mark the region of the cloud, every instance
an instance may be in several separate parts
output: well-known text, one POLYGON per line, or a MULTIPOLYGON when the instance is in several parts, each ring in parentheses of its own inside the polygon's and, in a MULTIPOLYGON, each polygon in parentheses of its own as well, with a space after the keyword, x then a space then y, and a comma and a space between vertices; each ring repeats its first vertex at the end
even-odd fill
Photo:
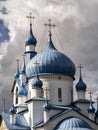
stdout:
MULTIPOLYGON (((11 0, 9 0, 2 3, 1 6, 5 8, 7 12, 6 14, 0 14, 0 17, 4 20, 5 24, 9 31, 10 39, 10 41, 5 43, 1 48, 4 53, 4 56, 2 57, 1 64, 1 73, 0 78, 1 94, 4 89, 10 90, 12 86, 14 72, 15 74, 16 64, 15 60, 19 57, 22 63, 22 55, 25 51, 24 42, 28 34, 29 27, 29 23, 26 18, 29 12, 33 12, 31 13, 35 16, 34 31, 35 35, 38 41, 38 45, 37 50, 39 51, 44 48, 47 42, 47 37, 46 39, 47 34, 43 34, 45 33, 43 25, 47 20, 48 18, 52 18, 53 23, 55 23, 56 27, 53 31, 53 41, 56 47, 61 51, 62 51, 73 60, 77 67, 80 63, 84 66, 83 77, 84 80, 88 86, 88 89, 92 88, 96 97, 98 89, 97 87, 98 79, 98 57, 98 42, 98 20, 97 16, 98 8, 98 4, 97 0, 94 0, 89 2, 89 0, 60 0, 62 1, 56 0, 23 0, 19 0, 15 1, 11 0)), ((78 76, 79 76, 78 70, 76 74, 76 79, 75 84, 78 80, 78 76)))

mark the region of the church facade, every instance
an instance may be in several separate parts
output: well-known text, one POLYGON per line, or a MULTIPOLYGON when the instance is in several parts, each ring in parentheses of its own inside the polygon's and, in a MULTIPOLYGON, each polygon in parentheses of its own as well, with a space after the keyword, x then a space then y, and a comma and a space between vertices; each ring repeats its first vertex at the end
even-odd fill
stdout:
MULTIPOLYGON (((23 62, 21 69, 19 67, 19 60, 17 60, 17 67, 16 72, 14 77, 14 81, 12 89, 13 97, 13 101, 12 106, 9 111, 6 111, 4 107, 4 109, 0 116, 0 130, 98 130, 98 101, 97 104, 97 108, 94 108, 92 98, 92 94, 90 91, 90 100, 85 98, 85 94, 87 87, 83 80, 81 72, 81 65, 79 66, 80 70, 80 75, 78 83, 76 85, 77 97, 78 99, 74 101, 73 98, 73 83, 75 79, 74 77, 75 75, 76 69, 75 65, 70 58, 69 58, 64 54, 58 51, 55 46, 52 40, 52 36, 51 27, 55 25, 51 25, 51 21, 50 19, 48 24, 49 28, 49 36, 46 48, 39 53, 36 52, 37 41, 33 34, 32 25, 32 23, 30 23, 30 28, 28 37, 25 42, 25 51, 24 55, 23 62)), ((32 18, 31 15, 30 18, 32 18)))

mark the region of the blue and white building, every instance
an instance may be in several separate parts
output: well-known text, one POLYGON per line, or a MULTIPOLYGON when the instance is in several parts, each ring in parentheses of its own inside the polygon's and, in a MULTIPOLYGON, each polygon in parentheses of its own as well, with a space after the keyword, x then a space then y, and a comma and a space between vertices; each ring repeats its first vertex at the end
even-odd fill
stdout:
MULTIPOLYGON (((32 26, 31 22, 30 25, 30 29, 28 37, 25 42, 25 55, 21 69, 20 69, 18 63, 17 66, 16 73, 15 73, 13 86, 12 89, 13 97, 13 101, 11 109, 8 112, 4 109, 0 117, 0 130, 98 130, 98 102, 97 104, 97 108, 94 108, 92 98, 88 99, 86 99, 85 95, 87 87, 83 80, 81 72, 81 65, 80 68, 80 73, 79 82, 76 84, 77 100, 74 101, 73 98, 74 93, 73 92, 73 83, 75 79, 76 68, 75 65, 70 58, 67 57, 63 52, 59 52, 56 48, 55 44, 52 40, 52 34, 50 29, 49 32, 49 37, 47 41, 47 44, 44 50, 43 50, 39 53, 36 52, 37 41, 33 33, 32 26)), ((51 22, 47 25, 51 26, 51 22)))

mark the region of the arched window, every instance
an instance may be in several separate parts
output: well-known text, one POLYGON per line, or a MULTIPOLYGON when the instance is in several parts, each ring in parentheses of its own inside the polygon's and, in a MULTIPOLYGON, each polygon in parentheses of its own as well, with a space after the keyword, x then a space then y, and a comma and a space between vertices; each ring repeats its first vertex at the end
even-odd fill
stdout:
POLYGON ((58 101, 61 102, 62 102, 62 89, 60 88, 58 88, 58 101))

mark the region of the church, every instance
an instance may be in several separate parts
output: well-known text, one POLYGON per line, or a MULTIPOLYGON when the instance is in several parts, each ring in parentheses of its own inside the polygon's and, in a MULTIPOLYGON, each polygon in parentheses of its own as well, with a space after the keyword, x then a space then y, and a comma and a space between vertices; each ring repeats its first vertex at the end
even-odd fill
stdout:
POLYGON ((52 33, 51 28, 56 25, 52 24, 50 19, 46 25, 49 29, 47 43, 46 47, 38 53, 36 52, 37 40, 35 37, 33 32, 31 18, 32 20, 32 15, 28 16, 30 19, 30 27, 28 36, 25 42, 25 50, 21 67, 19 67, 19 59, 17 59, 17 66, 15 74, 12 88, 13 100, 11 108, 8 111, 4 108, 0 116, 0 130, 98 130, 98 97, 97 100, 97 105, 96 109, 92 100, 92 91, 89 92, 90 98, 86 100, 86 95, 87 87, 86 83, 84 83, 82 75, 82 67, 83 66, 79 65, 79 70, 80 74, 79 76, 79 80, 75 87, 77 94, 77 100, 73 101, 73 83, 75 79, 76 67, 72 60, 63 53, 56 49, 55 44, 52 39, 52 33))

